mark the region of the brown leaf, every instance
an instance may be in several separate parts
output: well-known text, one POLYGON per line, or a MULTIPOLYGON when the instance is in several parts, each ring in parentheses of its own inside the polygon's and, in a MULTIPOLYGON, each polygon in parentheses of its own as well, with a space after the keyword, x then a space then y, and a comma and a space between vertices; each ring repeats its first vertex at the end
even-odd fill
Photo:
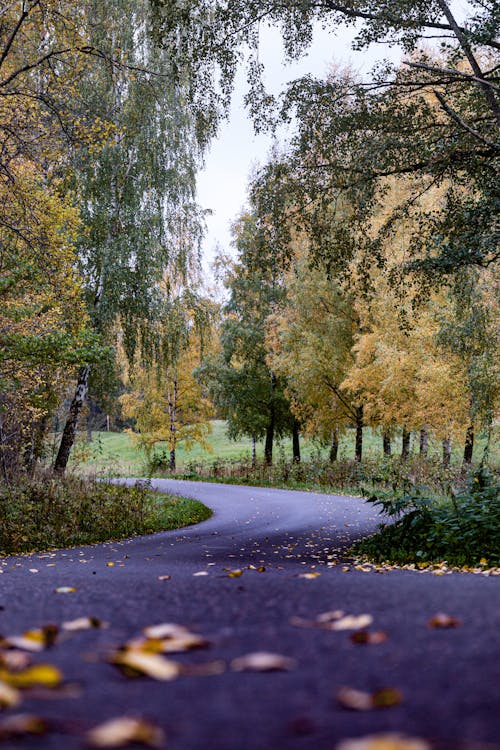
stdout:
POLYGON ((0 739, 5 739, 22 736, 27 734, 36 735, 42 735, 47 733, 48 729, 47 721, 37 716, 29 714, 17 714, 4 719, 0 723, 0 739))
POLYGON ((431 750, 431 746, 423 739, 406 737, 401 734, 389 734, 368 736, 360 738, 342 740, 335 748, 335 750, 431 750))
POLYGON ((165 737, 163 731, 159 728, 143 720, 124 716, 115 718, 105 722, 99 725, 87 733, 86 738, 87 743, 93 747, 102 748, 111 748, 122 747, 132 743, 138 743, 154 748, 161 747, 165 741, 165 737))
POLYGON ((161 581, 171 580, 171 575, 160 575, 159 577, 158 575, 158 580, 161 581))
POLYGON ((91 629, 99 629, 107 627, 107 624, 103 622, 97 618, 93 617, 82 617, 74 620, 63 623, 62 629, 66 631, 75 631, 91 629))
POLYGON ((444 613, 438 613, 428 620, 428 625, 433 628, 454 628, 460 625, 460 620, 454 617, 448 615, 444 613))
POLYGON ((382 631, 373 631, 361 630, 351 634, 350 639, 353 643, 358 644, 366 644, 377 645, 382 643, 387 640, 387 634, 382 631))
POLYGON ((164 681, 168 681, 176 679, 181 672, 181 665, 158 654, 147 653, 140 650, 132 649, 124 649, 113 654, 110 661, 124 670, 126 674, 142 674, 157 680, 164 681))
POLYGON ((393 688, 383 688, 372 693, 361 691, 347 687, 342 687, 337 691, 336 696, 338 702, 344 707, 352 710, 363 711, 367 711, 375 709, 392 707, 402 702, 403 698, 402 694, 397 690, 393 688))
POLYGON ((254 671, 258 672, 279 671, 287 671, 295 668, 296 664, 295 660, 288 657, 273 653, 265 652, 256 652, 234 659, 231 663, 231 669, 234 671, 254 671))

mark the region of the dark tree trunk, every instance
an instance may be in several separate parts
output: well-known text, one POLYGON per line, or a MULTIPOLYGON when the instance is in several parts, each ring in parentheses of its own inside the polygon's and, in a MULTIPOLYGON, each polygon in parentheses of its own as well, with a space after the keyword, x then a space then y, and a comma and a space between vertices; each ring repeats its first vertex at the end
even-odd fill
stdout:
POLYGON ((256 466, 257 459, 256 450, 256 439, 253 435, 252 440, 252 459, 251 457, 252 463, 252 467, 256 466))
POLYGON ((363 436, 363 407, 361 406, 356 409, 356 426, 355 449, 355 457, 356 461, 361 462, 362 458, 363 436))
POLYGON ((421 458, 428 458, 428 431, 426 425, 420 430, 420 434, 419 453, 421 458))
POLYGON ((385 456, 391 456, 391 438, 389 434, 387 433, 383 433, 382 440, 383 438, 383 452, 385 456))
POLYGON ((292 435, 293 463, 300 463, 301 459, 300 451, 299 430, 299 425, 297 420, 293 421, 292 435))
POLYGON ((38 422, 33 431, 32 439, 25 453, 25 461, 26 469, 31 476, 33 476, 38 462, 41 458, 43 453, 45 438, 49 424, 50 418, 48 414, 45 414, 38 422))
POLYGON ((170 450, 169 459, 169 469, 171 472, 175 472, 176 468, 176 450, 175 448, 170 450))
POLYGON ((474 428, 471 423, 467 429, 465 441, 464 454, 463 459, 463 463, 470 466, 472 462, 474 443, 474 428))
POLYGON ((448 467, 451 461, 451 437, 446 437, 448 438, 443 439, 442 443, 443 459, 443 466, 448 467))
POLYGON ((402 460, 406 461, 409 457, 411 437, 411 432, 404 428, 403 427, 402 440, 402 447, 401 456, 402 460))
POLYGON ((91 368, 89 364, 80 369, 76 390, 69 411, 58 452, 54 465, 54 471, 59 474, 64 474, 76 436, 79 417, 84 404, 88 390, 89 379, 91 368))
POLYGON ((272 465, 273 455, 274 428, 274 414, 272 414, 266 430, 265 445, 264 452, 265 462, 268 466, 272 465))
POLYGON ((331 434, 331 443, 329 457, 330 462, 333 463, 337 461, 338 456, 339 442, 338 437, 338 433, 337 429, 334 429, 331 434))

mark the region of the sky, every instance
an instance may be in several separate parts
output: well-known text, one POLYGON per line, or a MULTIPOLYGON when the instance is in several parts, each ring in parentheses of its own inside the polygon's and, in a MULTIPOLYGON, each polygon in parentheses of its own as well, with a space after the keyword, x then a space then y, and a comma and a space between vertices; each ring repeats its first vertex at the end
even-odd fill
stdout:
MULTIPOLYGON (((198 196, 201 206, 212 211, 212 215, 207 217, 207 233, 203 245, 203 266, 205 275, 210 276, 210 266, 216 253, 217 244, 225 252, 229 251, 231 246, 230 226, 244 207, 246 202, 248 181, 252 168, 259 164, 264 163, 272 143, 271 138, 264 134, 256 135, 243 104, 246 85, 244 71, 240 71, 237 77, 229 121, 222 124, 218 138, 214 141, 206 159, 206 167, 198 176, 198 196)), ((307 73, 324 77, 332 63, 350 66, 361 73, 366 73, 373 65, 376 60, 387 58, 397 61, 400 57, 399 50, 375 45, 362 52, 354 52, 349 47, 355 33, 354 29, 342 30, 335 35, 330 31, 319 28, 315 31, 314 41, 307 56, 298 62, 287 66, 283 62, 283 51, 280 32, 274 28, 264 28, 261 33, 259 57, 266 67, 265 82, 270 93, 278 93, 287 82, 307 73)), ((280 140, 286 137, 286 133, 281 133, 280 140)))

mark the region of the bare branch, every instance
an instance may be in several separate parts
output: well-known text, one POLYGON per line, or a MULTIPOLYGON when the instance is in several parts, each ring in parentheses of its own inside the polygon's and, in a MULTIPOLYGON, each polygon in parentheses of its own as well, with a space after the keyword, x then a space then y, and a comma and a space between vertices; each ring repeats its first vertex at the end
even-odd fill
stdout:
POLYGON ((415 68, 447 75, 453 76, 455 80, 464 79, 471 80, 482 85, 485 84, 495 90, 500 92, 500 87, 483 76, 480 78, 475 75, 464 73, 456 69, 442 68, 417 62, 403 61, 403 64, 409 67, 415 68))
POLYGON ((452 109, 446 102, 442 94, 438 91, 434 89, 434 94, 442 107, 451 118, 475 138, 493 150, 500 151, 500 143, 497 143, 490 141, 479 132, 470 126, 461 118, 459 114, 452 109))

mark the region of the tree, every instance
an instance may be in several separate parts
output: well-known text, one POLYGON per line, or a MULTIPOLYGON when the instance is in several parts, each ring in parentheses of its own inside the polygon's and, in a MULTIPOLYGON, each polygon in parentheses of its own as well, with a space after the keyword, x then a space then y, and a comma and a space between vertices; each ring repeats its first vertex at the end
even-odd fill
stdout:
POLYGON ((154 330, 148 332, 147 345, 152 345, 152 351, 145 351, 143 346, 137 350, 134 364, 129 375, 129 390, 120 398, 124 416, 135 418, 135 428, 140 434, 139 441, 150 457, 157 443, 166 442, 169 452, 169 469, 174 472, 176 465, 176 449, 181 442, 189 449, 195 442, 207 446, 206 439, 210 431, 210 419, 214 409, 194 375, 195 368, 199 365, 206 348, 210 322, 210 305, 207 300, 193 295, 192 291, 172 293, 169 284, 161 318, 157 321, 154 330))
POLYGON ((221 353, 216 357, 205 361, 200 369, 200 377, 207 386, 216 407, 228 421, 229 435, 234 438, 246 434, 255 441, 265 437, 265 461, 271 464, 274 438, 298 429, 284 391, 286 385, 266 362, 265 328, 267 318, 282 297, 281 271, 269 240, 265 220, 250 212, 242 215, 234 227, 235 242, 238 252, 238 259, 235 263, 227 262, 225 282, 231 296, 224 309, 225 316, 221 328, 221 353))
MULTIPOLYGON (((465 20, 458 22, 447 0, 424 1, 392 0, 382 5, 374 0, 330 0, 278 3, 260 0, 245 3, 154 0, 156 35, 172 53, 179 74, 191 80, 192 99, 200 125, 211 138, 221 115, 226 111, 237 66, 248 49, 249 102, 258 127, 267 125, 275 101, 265 93, 261 79, 262 66, 258 58, 259 24, 279 25, 288 58, 299 57, 311 43, 314 23, 336 30, 343 25, 359 24, 355 45, 360 50, 372 42, 400 44, 407 57, 400 68, 381 63, 367 83, 335 73, 325 82, 306 77, 289 85, 280 114, 288 121, 293 113, 299 128, 288 157, 277 168, 280 176, 289 176, 288 185, 301 187, 292 199, 294 209, 313 200, 329 199, 338 190, 355 197, 362 218, 379 179, 389 175, 416 175, 414 196, 428 183, 449 181, 446 211, 421 216, 425 237, 415 234, 420 269, 449 274, 465 266, 486 266, 498 260, 499 235, 495 219, 499 209, 498 176, 500 107, 498 77, 498 9, 496 0, 471 0, 465 20), (424 46, 427 37, 440 45, 437 52, 429 53, 424 46), (421 256, 422 247, 428 248, 429 257, 421 256)), ((398 213, 412 209, 412 199, 399 206, 398 213)))
MULTIPOLYGON (((92 69, 84 80, 79 91, 101 121, 113 123, 112 135, 97 153, 92 144, 78 152, 74 159, 74 188, 77 192, 85 228, 79 240, 80 261, 90 316, 96 331, 111 342, 117 316, 123 329, 125 352, 132 359, 140 332, 162 307, 158 303, 158 285, 167 266, 175 259, 184 267, 197 258, 196 250, 201 231, 201 218, 194 199, 194 174, 199 152, 190 118, 184 106, 182 88, 170 82, 164 54, 151 43, 148 1, 103 3, 93 0, 87 0, 95 22, 92 30, 91 45, 106 50, 104 57, 109 63, 92 69), (120 51, 119 62, 113 62, 116 44, 120 51)), ((90 365, 81 368, 54 467, 57 472, 64 472, 75 437, 79 416, 88 390, 90 365)))

